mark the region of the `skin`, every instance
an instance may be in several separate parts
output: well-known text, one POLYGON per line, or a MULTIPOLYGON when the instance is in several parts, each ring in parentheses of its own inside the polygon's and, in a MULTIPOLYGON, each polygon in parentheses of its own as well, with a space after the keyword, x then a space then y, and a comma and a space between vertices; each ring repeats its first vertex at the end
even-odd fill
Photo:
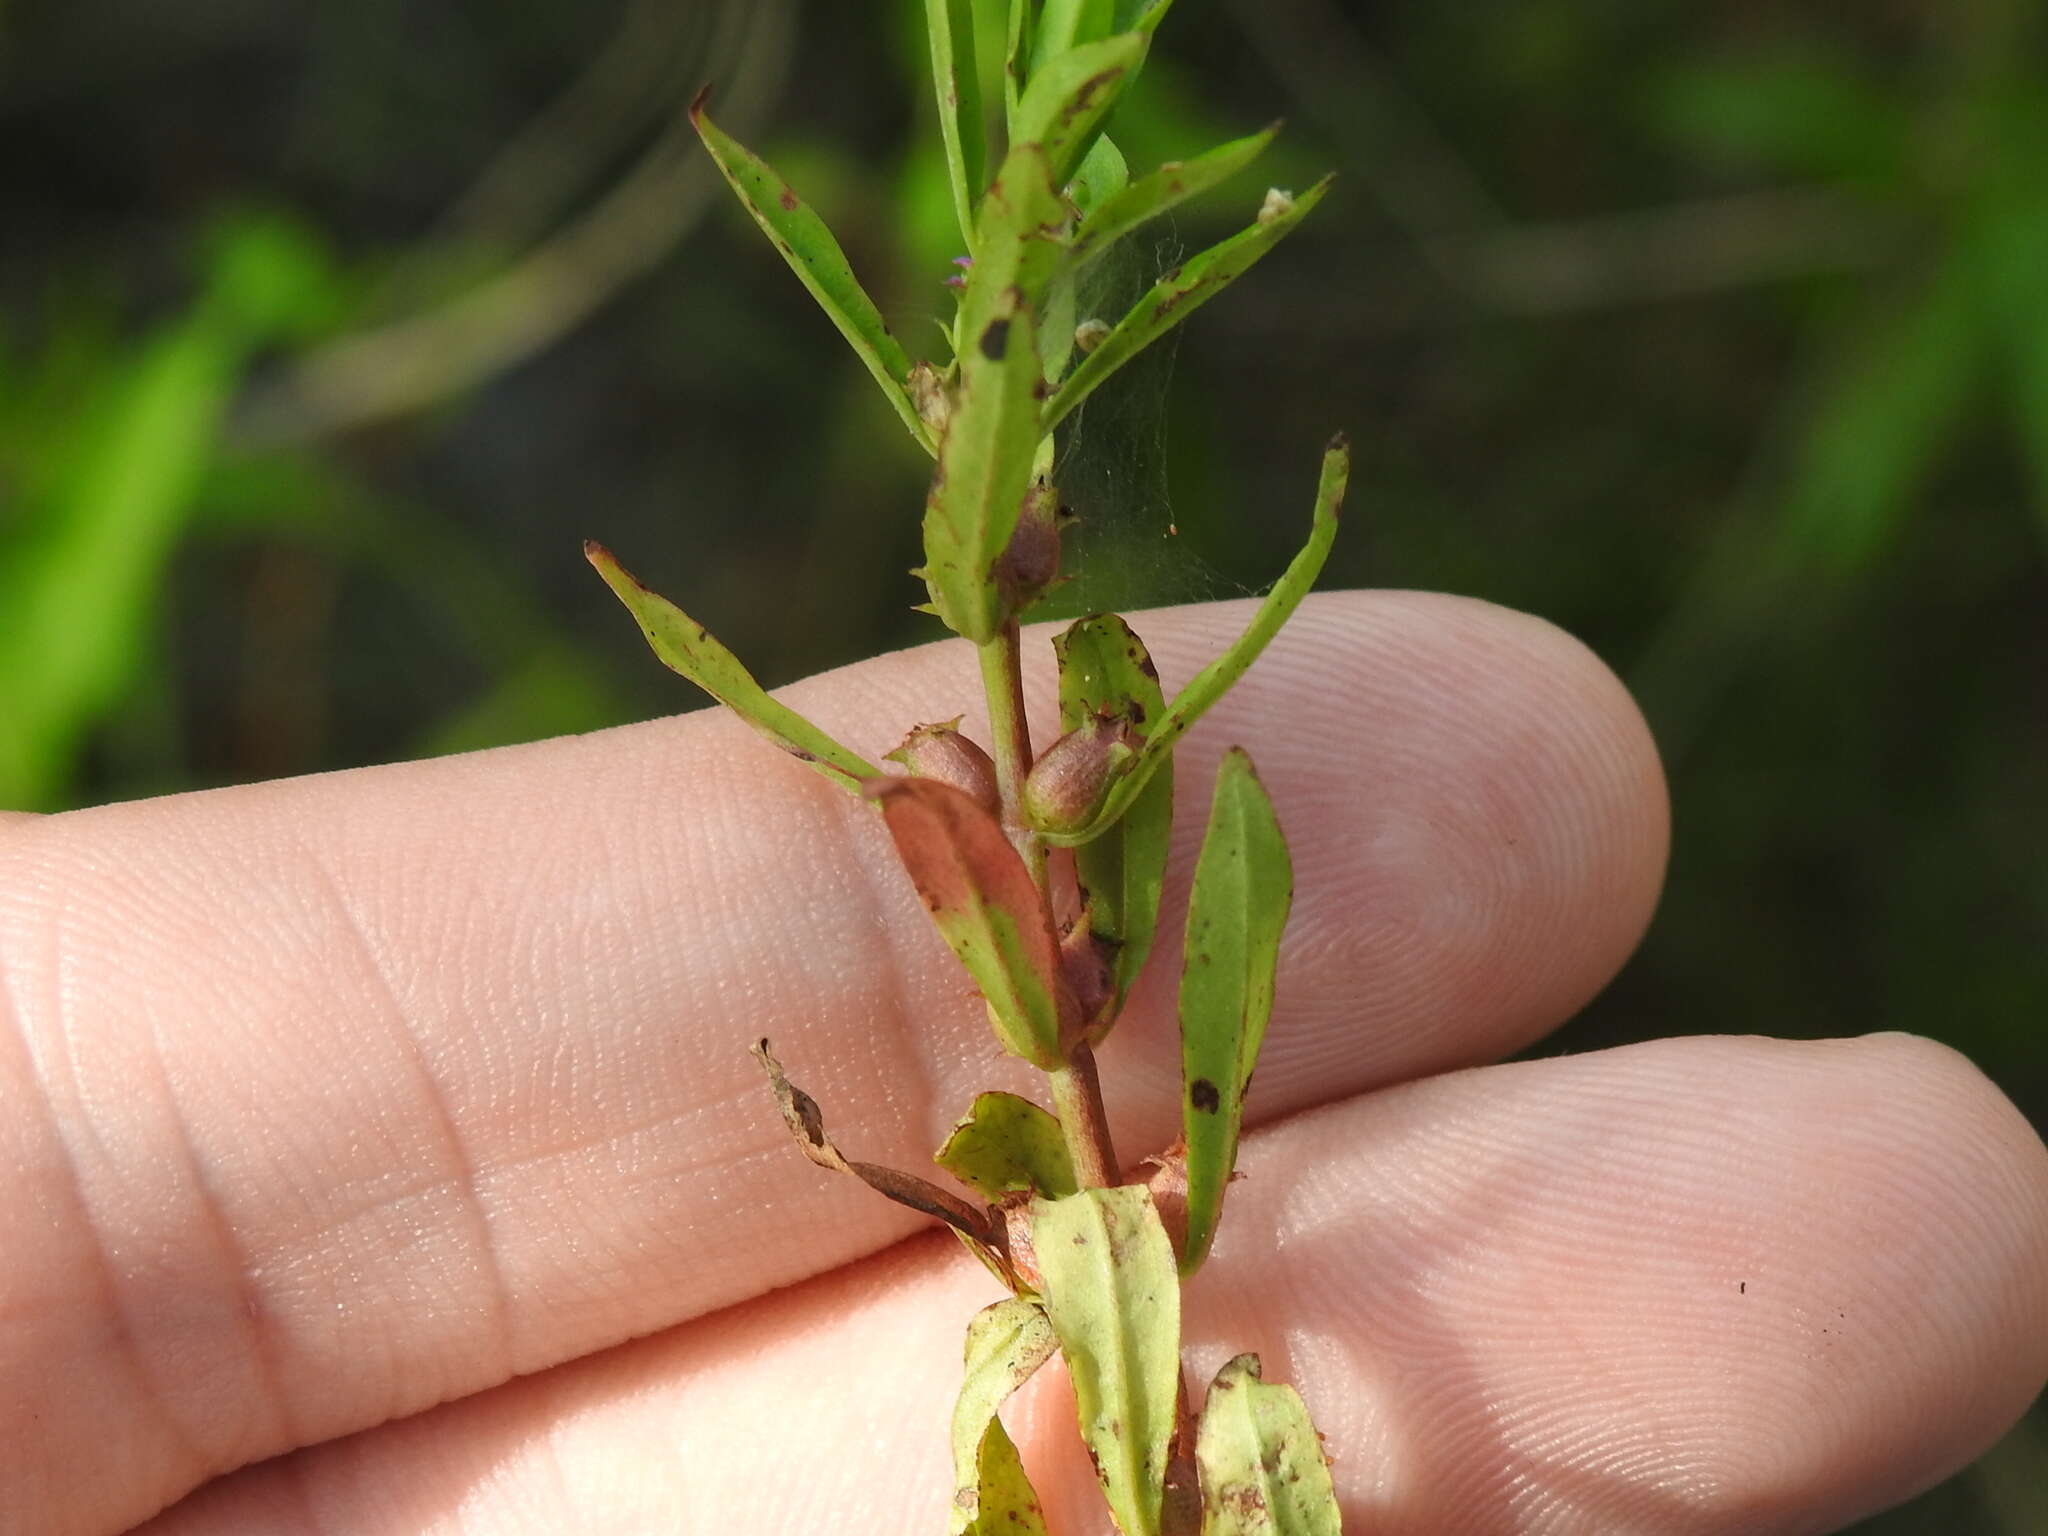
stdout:
MULTIPOLYGON (((531 747, 0 823, 0 1481, 15 1528, 43 1533, 501 1533, 940 1530, 948 1491, 945 1428, 965 1321, 993 1286, 950 1239, 796 1154, 744 1044, 764 1032, 851 1155, 918 1169, 977 1089, 1037 1090, 1030 1071, 1003 1059, 867 809, 714 713, 531 747)), ((1327 1437, 1350 1528, 1385 1533, 1826 1532, 1960 1468, 2011 1423, 2048 1378, 2048 1152, 2012 1106, 1960 1056, 1907 1035, 1799 1044, 1723 1036, 1495 1066, 1566 1019, 1614 974, 1649 922, 1666 856, 1665 792, 1649 735, 1620 686, 1581 646, 1535 620, 1463 600, 1403 593, 1319 596, 1184 748, 1183 784, 1203 785, 1226 744, 1250 746, 1292 836, 1300 886, 1242 1163, 1211 1262, 1188 1291, 1189 1358, 1197 1381, 1242 1349, 1303 1391, 1327 1437)), ((972 655, 937 645, 810 680, 785 696, 870 757, 976 696, 972 655)), ((1169 945, 1101 1059, 1122 1154, 1133 1159, 1170 1138, 1177 1083, 1169 945)), ((1043 1372, 1007 1412, 1058 1533, 1104 1529, 1058 1371, 1043 1372)), ((1170 687, 1216 651, 1246 616, 1240 604, 1138 617, 1170 687)), ((1170 908, 1182 898, 1204 807, 1185 797, 1170 908)), ((1048 677, 1034 673, 1039 740, 1054 717, 1048 677)))

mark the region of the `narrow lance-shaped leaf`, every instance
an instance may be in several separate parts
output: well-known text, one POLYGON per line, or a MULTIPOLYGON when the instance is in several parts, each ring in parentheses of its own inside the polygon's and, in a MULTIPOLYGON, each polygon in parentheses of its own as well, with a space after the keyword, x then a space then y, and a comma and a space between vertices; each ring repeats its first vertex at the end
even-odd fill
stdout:
POLYGON ((1036 0, 1009 0, 1004 73, 1005 127, 1009 142, 1016 142, 1015 125, 1022 92, 1029 70, 1032 14, 1036 0))
POLYGON ((856 793, 864 782, 880 778, 882 772, 770 695, 731 652, 680 609, 630 576, 604 546, 587 540, 584 554, 633 616, 659 661, 717 698, 778 747, 856 793))
POLYGON ((1075 47, 1036 68, 1021 97, 1012 129, 1014 144, 1037 143, 1044 153, 1055 184, 1062 186, 1073 173, 1129 79, 1145 56, 1149 39, 1133 31, 1075 47))
POLYGON ((934 780, 883 778, 870 782, 865 791, 879 801, 899 856, 939 930, 971 975, 989 1007, 991 1020, 1005 1049, 1048 1072, 1062 1065, 1062 1025, 1073 1010, 1060 973, 1058 951, 1041 894, 997 818, 967 794, 934 780))
POLYGON ((1042 0, 1032 48, 1032 68, 1034 73, 1045 68, 1052 60, 1078 46, 1104 39, 1115 30, 1116 0, 1042 0))
POLYGON ((1325 448, 1310 538, 1256 610, 1246 629, 1229 648, 1195 675, 1175 696, 1119 782, 1115 784, 1089 825, 1058 832, 1039 829, 1046 842, 1058 846, 1080 846, 1097 837, 1129 808, 1187 730, 1241 677, 1310 591, 1335 538, 1349 473, 1349 447, 1340 434, 1325 448))
POLYGON ((980 645, 989 642, 1011 615, 997 577, 997 565, 1015 530, 1040 439, 1037 418, 1042 377, 1035 308, 1059 259, 1058 234, 1066 216, 1042 154, 1032 143, 1013 148, 982 202, 975 263, 969 274, 959 316, 959 384, 927 500, 923 529, 926 580, 934 609, 953 630, 980 645))
POLYGON ((766 162, 718 128, 705 111, 708 87, 691 106, 691 121, 720 170, 745 207, 859 357, 915 439, 930 453, 937 446, 906 390, 910 360, 884 322, 878 308, 855 277, 840 245, 822 220, 766 162))
POLYGON ((1068 260, 1079 271, 1137 227, 1218 184, 1248 166, 1271 143, 1278 131, 1277 123, 1257 133, 1229 142, 1188 160, 1167 162, 1156 170, 1129 183, 1123 191, 1094 205, 1082 220, 1069 246, 1068 260))
POLYGON ((952 1446, 956 1489, 948 1528, 956 1536, 1040 1536, 1045 1530, 1037 1501, 1012 1444, 996 1413, 1001 1403, 1043 1365, 1056 1349, 1056 1336, 1044 1311, 1037 1304, 1011 1297, 983 1309, 970 1322, 965 1345, 965 1374, 952 1419, 952 1446))
POLYGON ((1042 430, 1050 432, 1116 371, 1245 272, 1302 221, 1326 193, 1332 179, 1327 176, 1306 191, 1261 217, 1245 230, 1192 257, 1161 279, 1074 368, 1045 407, 1042 430))
POLYGON ((1203 1536, 1340 1536, 1341 1517, 1330 1472, 1304 1402, 1291 1386, 1261 1382, 1257 1355, 1246 1354, 1227 1362, 1212 1383, 1203 1409, 1196 1446, 1204 1504, 1203 1536))
POLYGON ((1207 1256, 1236 1159, 1245 1095, 1272 1010, 1279 945, 1291 905, 1293 878, 1288 850, 1269 799, 1244 749, 1232 748, 1219 765, 1211 812, 1190 895, 1179 1006, 1182 1043, 1187 1225, 1179 1268, 1191 1276, 1207 1256))
POLYGON ((1041 1506, 1014 1445, 999 1419, 991 1416, 976 1450, 975 1517, 961 1529, 960 1536, 1047 1536, 1041 1506))
POLYGON ((789 1081, 765 1037, 750 1048, 766 1073, 783 1120, 804 1154, 815 1164, 832 1171, 850 1174, 890 1200, 936 1218, 952 1228, 999 1276, 1008 1280, 998 1254, 1001 1244, 987 1215, 941 1187, 900 1170, 846 1158, 826 1132, 817 1102, 789 1081))
POLYGON ((1175 1424, 1179 1386, 1179 1288, 1172 1247, 1148 1192, 1142 1185, 1085 1190, 1060 1201, 1034 1201, 1031 1221, 1046 1305, 1072 1380, 1081 1428, 1098 1470, 1112 1512, 1124 1536, 1157 1536, 1169 1447, 1175 1424))
POLYGON ((1012 1093, 993 1091, 981 1093, 933 1157, 934 1161, 991 1202, 1021 1191, 1056 1199, 1074 1193, 1078 1186, 1059 1120, 1040 1106, 1012 1093))
POLYGON ((942 138, 958 225, 963 239, 971 244, 975 230, 975 205, 985 174, 985 141, 975 43, 973 0, 925 0, 933 79, 942 138))
MULTIPOLYGON (((1154 769, 1147 784, 1109 831, 1075 849, 1077 876, 1086 897, 1086 914, 1092 931, 1112 948, 1117 998, 1127 993, 1146 961, 1154 938, 1171 836, 1173 797, 1173 767, 1168 759, 1154 769)), ((1142 741, 1165 715, 1165 703, 1156 671, 1143 644, 1119 615, 1095 615, 1078 621, 1055 640, 1063 730, 1076 731, 1098 716, 1114 715, 1126 720, 1142 741)))

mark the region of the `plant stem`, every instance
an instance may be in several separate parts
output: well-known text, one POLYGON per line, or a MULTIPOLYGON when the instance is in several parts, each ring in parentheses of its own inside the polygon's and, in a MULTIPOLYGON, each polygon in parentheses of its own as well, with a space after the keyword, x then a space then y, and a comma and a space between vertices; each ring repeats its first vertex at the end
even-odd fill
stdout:
POLYGON ((1106 1188, 1116 1183, 1119 1173, 1100 1089, 1099 1078, 1091 1048, 1084 1043, 1074 1046, 1067 1066, 1048 1073, 1055 1108, 1073 1161, 1077 1183, 1083 1188, 1106 1188))
POLYGON ((993 740, 993 752, 1004 825, 1041 891, 1047 888, 1044 844, 1024 818, 1021 806, 1022 786, 1032 764, 1033 754, 1023 696, 1020 630, 1014 619, 990 642, 978 648, 993 740))
MULTIPOLYGON (((991 727, 1002 820, 1038 888, 1048 926, 1054 924, 1045 846, 1024 818, 1021 806, 1021 789, 1033 759, 1028 722, 1024 708, 1020 630, 1014 619, 990 642, 978 647, 991 727)), ((1047 1073, 1055 1108, 1081 1187, 1108 1187, 1116 1182, 1118 1169, 1091 1047, 1084 1042, 1072 1047, 1067 1065, 1047 1073)))

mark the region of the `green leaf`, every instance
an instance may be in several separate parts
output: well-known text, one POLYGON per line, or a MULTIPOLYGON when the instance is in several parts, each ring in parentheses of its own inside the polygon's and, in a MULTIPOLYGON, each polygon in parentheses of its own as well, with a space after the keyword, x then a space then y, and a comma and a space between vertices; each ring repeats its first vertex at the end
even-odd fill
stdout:
POLYGON ((1072 1379, 1082 1431, 1123 1536, 1158 1536, 1165 1472, 1178 1403, 1180 1296, 1172 1246, 1146 1187, 1092 1188, 1058 1201, 1034 1200, 1031 1215, 1034 1247, 1044 1278, 1044 1301, 1072 1379))
POLYGON ((1040 1504, 1013 1443, 999 1419, 991 1417, 976 1451, 975 1515, 961 1531, 963 1536, 1047 1536, 1040 1504))
POLYGON ((1029 69, 1032 15, 1034 0, 1009 0, 1007 34, 1004 70, 1005 127, 1011 141, 1015 142, 1015 126, 1021 95, 1029 69))
POLYGON ((1078 46, 1102 40, 1116 30, 1114 0, 1044 0, 1036 27, 1032 56, 1032 73, 1034 77, 1054 60, 1078 46))
POLYGON ((1137 227, 1216 185, 1248 166, 1274 140, 1280 126, 1276 123, 1259 132, 1222 145, 1186 161, 1171 161, 1133 182, 1115 196, 1096 202, 1083 218, 1069 246, 1068 261, 1078 272, 1137 227))
POLYGON ((633 616, 659 661, 717 698, 778 747, 848 789, 858 792, 864 782, 880 779, 882 772, 770 695, 734 655, 684 612, 634 579, 601 544, 586 541, 584 554, 633 616))
POLYGON ((1057 1340, 1045 1312, 1037 1305, 1012 1296, 983 1309, 970 1321, 965 1346, 965 1378, 954 1409, 951 1432, 956 1490, 948 1529, 957 1536, 1026 1536, 1044 1531, 1036 1498, 996 1413, 1000 1404, 1052 1356, 1057 1340))
POLYGON ((1074 1010, 1060 972, 1058 951, 1042 895, 997 818, 970 796, 935 780, 884 777, 867 785, 867 794, 878 800, 901 860, 941 933, 970 972, 988 1005, 992 1022, 1005 1049, 1048 1072, 1062 1065, 1062 1026, 1074 1010))
POLYGON ((1219 766, 1211 812, 1190 895, 1179 1005, 1182 1043, 1187 1225, 1180 1265, 1182 1275, 1193 1275, 1207 1255, 1235 1163, 1245 1097, 1272 1010, 1279 945, 1292 902, 1293 874, 1287 847, 1269 798, 1243 748, 1231 748, 1219 766))
POLYGON ((842 248, 822 220, 767 163, 716 127, 705 111, 708 88, 691 104, 691 123, 744 206, 865 365, 915 439, 930 453, 936 447, 906 390, 910 361, 853 273, 842 248))
MULTIPOLYGON (((1162 761, 1125 812, 1106 833, 1076 848, 1076 874, 1086 898, 1085 911, 1092 931, 1113 949, 1116 993, 1120 1000, 1138 977, 1153 944, 1171 835, 1173 796, 1172 764, 1162 761)), ((1073 732, 1093 718, 1111 714, 1128 722, 1142 741, 1166 712, 1156 671, 1142 642, 1119 615, 1095 615, 1076 622, 1053 642, 1058 665, 1062 729, 1073 732)))
POLYGON ((1026 1191, 1054 1199, 1074 1193, 1078 1186, 1061 1126, 1052 1114, 1028 1100, 1007 1092, 991 1091, 978 1095, 967 1113, 935 1154, 934 1161, 991 1202, 1006 1195, 1026 1191))
POLYGON ((1077 847, 1095 839, 1129 808, 1166 761, 1177 741, 1245 672, 1311 589, 1334 540, 1348 480, 1350 459, 1348 445, 1340 434, 1325 448, 1310 538, 1263 600, 1244 632, 1226 651, 1206 666, 1175 696, 1093 821, 1083 828, 1057 833, 1040 829, 1042 838, 1056 846, 1077 847))
POLYGON ((1042 376, 1035 309, 1059 260, 1058 234, 1066 213, 1053 185, 1043 154, 1031 143, 1012 149, 982 203, 974 256, 959 315, 959 382, 929 493, 923 523, 924 575, 936 613, 956 632, 980 645, 991 640, 1012 615, 995 571, 1018 521, 1041 435, 1037 420, 1042 376))
POLYGON ((973 0, 925 0, 935 96, 954 204, 962 239, 971 244, 975 231, 975 205, 984 179, 986 150, 975 42, 973 0))
POLYGON ((1246 271, 1302 221, 1326 193, 1332 178, 1327 176, 1271 216, 1264 214, 1245 230, 1196 255, 1163 277, 1074 368, 1045 407, 1042 430, 1048 433, 1116 371, 1246 271))
POLYGON ((1202 1536, 1340 1536, 1341 1517, 1330 1472, 1304 1402, 1290 1386, 1261 1382, 1257 1355, 1246 1354, 1227 1362, 1211 1385, 1204 1406, 1195 1447, 1205 1505, 1202 1536))
MULTIPOLYGON (((1036 143, 1043 150, 1055 185, 1063 185, 1075 170, 1123 88, 1146 55, 1148 37, 1132 31, 1081 45, 1059 55, 1035 70, 1020 99, 1012 131, 1014 144, 1036 143)), ((1040 43, 1045 34, 1041 22, 1040 43)))

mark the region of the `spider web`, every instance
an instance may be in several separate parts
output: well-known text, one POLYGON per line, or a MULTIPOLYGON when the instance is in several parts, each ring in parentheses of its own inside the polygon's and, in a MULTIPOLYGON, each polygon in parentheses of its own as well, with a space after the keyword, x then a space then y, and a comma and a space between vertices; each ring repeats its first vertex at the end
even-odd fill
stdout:
MULTIPOLYGON (((1168 398, 1178 346, 1178 329, 1142 352, 1091 395, 1062 428, 1053 477, 1063 502, 1078 518, 1063 540, 1061 571, 1065 579, 1034 612, 1033 618, 1057 618, 1249 595, 1249 590, 1217 572, 1179 533, 1174 521, 1168 470, 1168 398)), ((1078 294, 1077 316, 1115 322, 1180 258, 1181 247, 1170 235, 1151 244, 1129 239, 1090 268, 1078 294)))

